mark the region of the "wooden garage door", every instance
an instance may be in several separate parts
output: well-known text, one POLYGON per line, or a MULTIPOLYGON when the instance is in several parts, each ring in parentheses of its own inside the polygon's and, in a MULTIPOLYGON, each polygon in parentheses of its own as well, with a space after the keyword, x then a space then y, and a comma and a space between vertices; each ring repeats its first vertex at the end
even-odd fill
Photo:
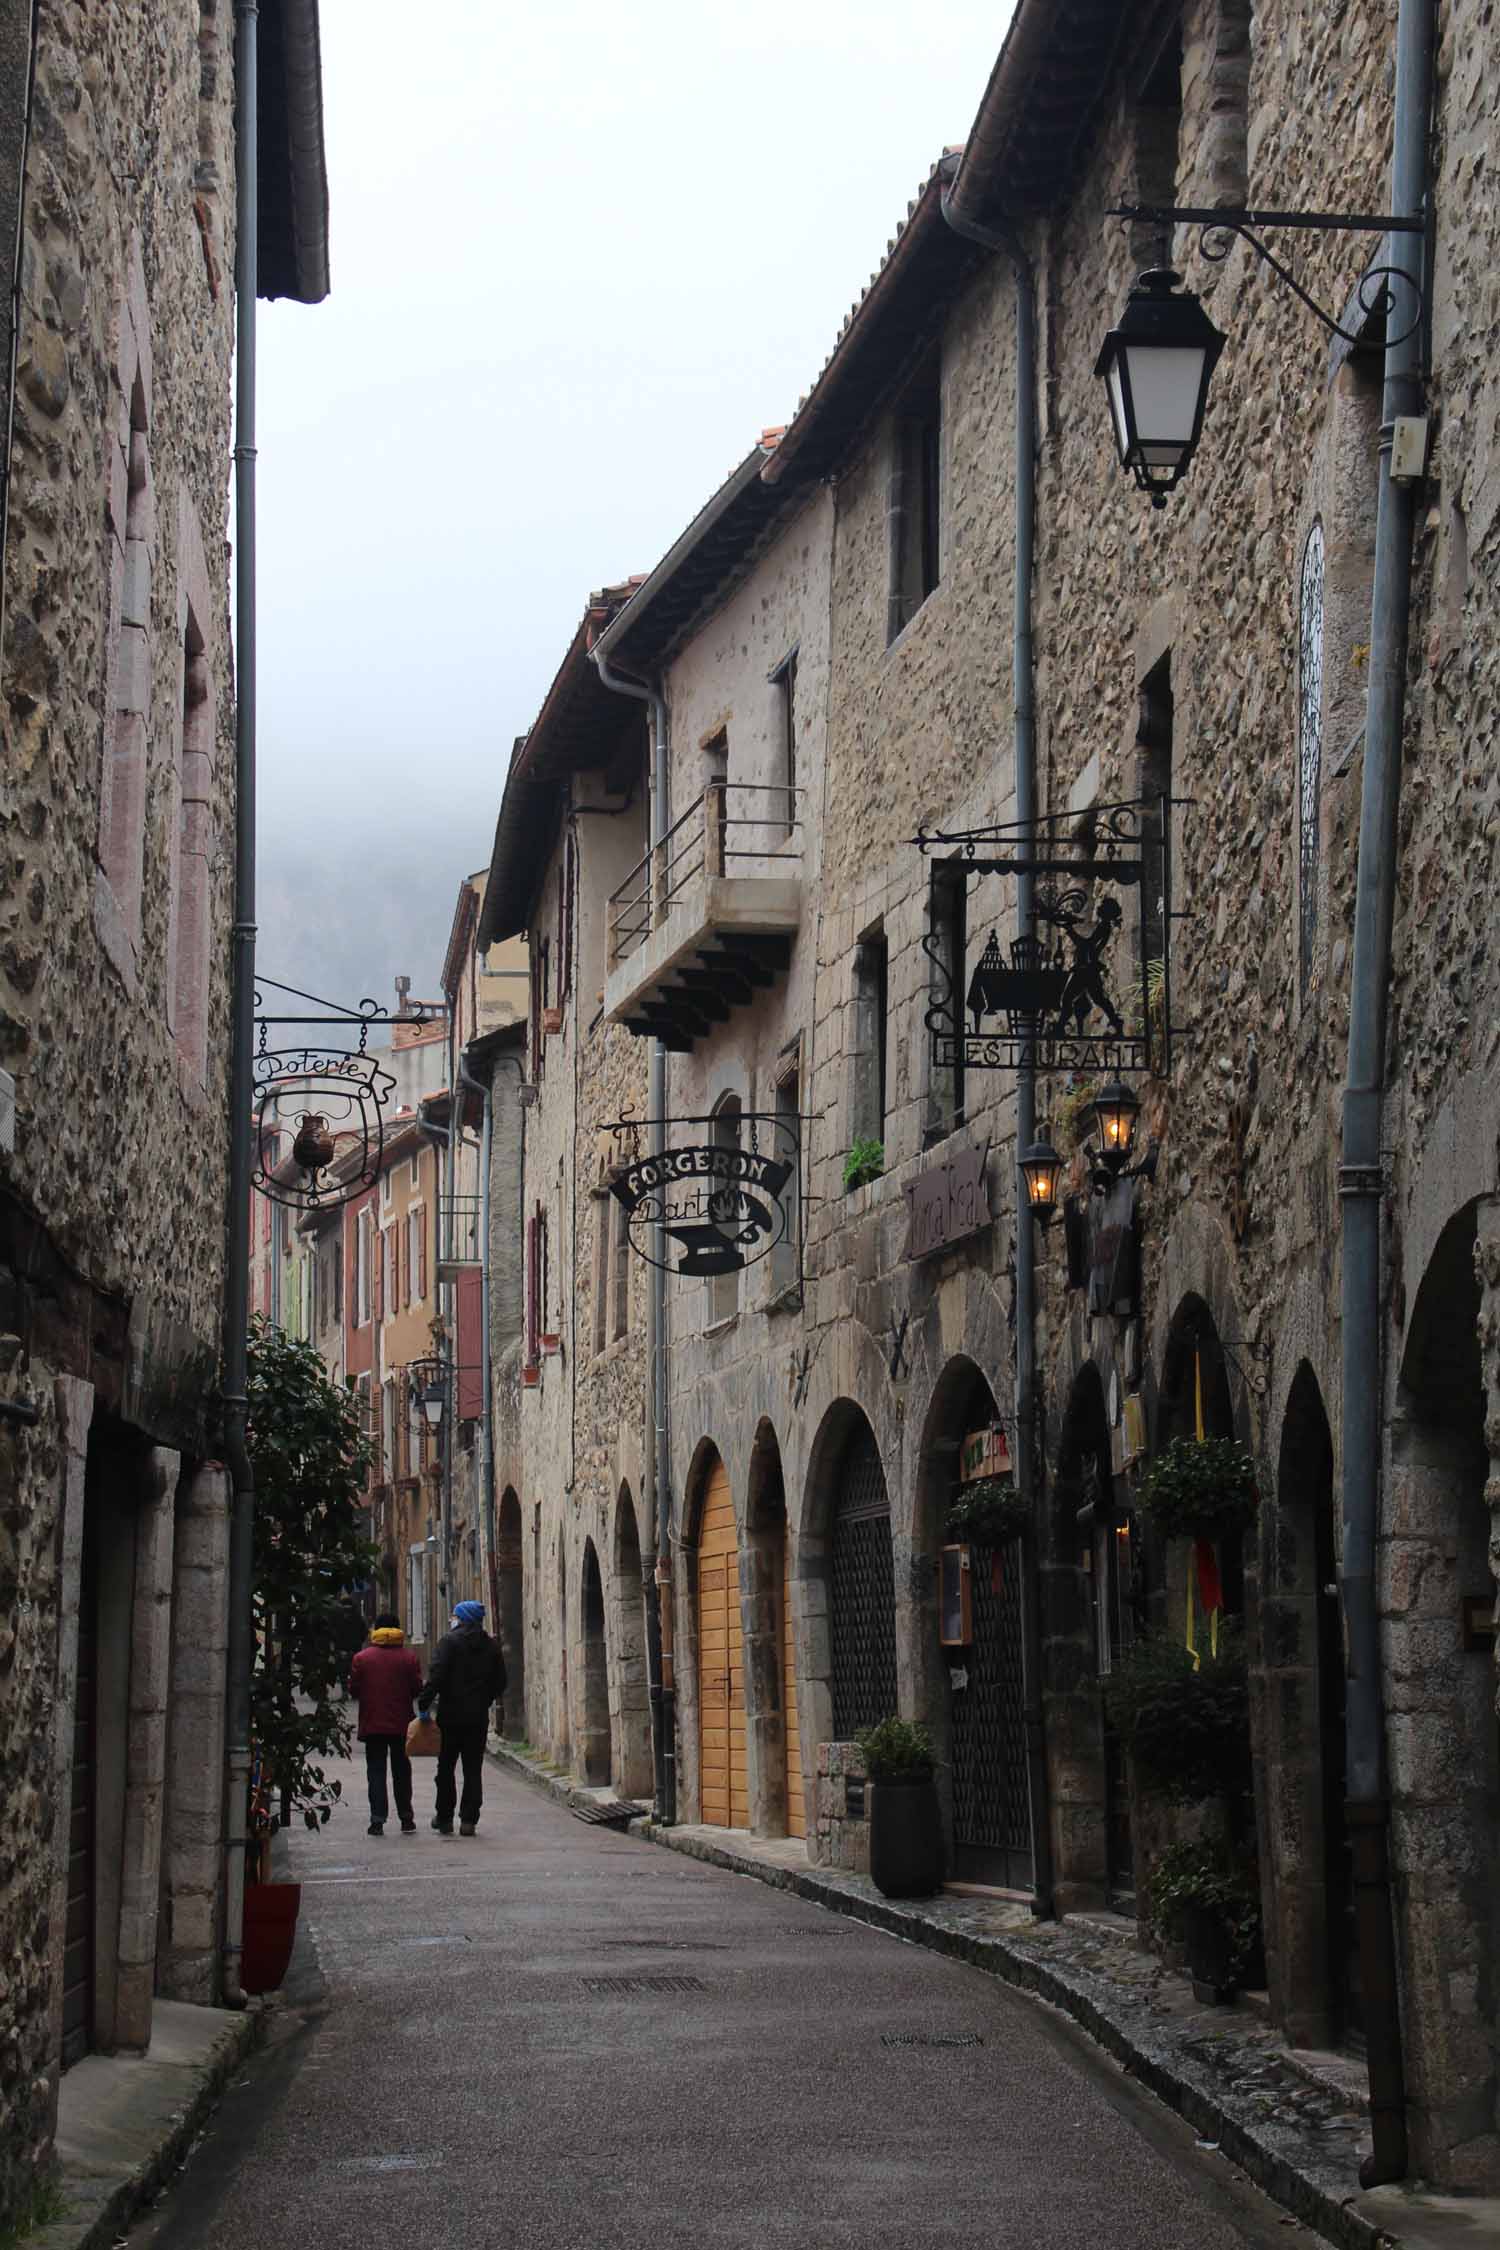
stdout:
POLYGON ((782 1624, 783 1682, 786 1740, 787 1832, 792 1837, 804 1837, 806 1833, 805 1806, 796 1685, 796 1656, 792 1609, 792 1561, 789 1532, 783 1546, 783 1601, 782 1624))
POLYGON ((712 1470, 704 1504, 698 1551, 698 1597, 701 1820, 708 1825, 745 1829, 749 1823, 742 1643, 736 1532, 728 1475, 721 1461, 712 1470))

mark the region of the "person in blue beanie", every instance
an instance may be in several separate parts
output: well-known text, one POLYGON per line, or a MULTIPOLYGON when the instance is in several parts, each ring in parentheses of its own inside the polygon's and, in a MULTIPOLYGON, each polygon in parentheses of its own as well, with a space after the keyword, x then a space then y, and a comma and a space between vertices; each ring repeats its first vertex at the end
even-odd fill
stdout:
POLYGON ((501 1649, 484 1629, 484 1604, 467 1599, 455 1604, 449 1632, 439 1641, 417 1700, 421 1715, 434 1714, 442 1736, 436 1771, 436 1808, 431 1827, 440 1834, 451 1837, 456 1803, 462 1837, 474 1836, 482 1804, 482 1774, 491 1707, 504 1695, 507 1677, 501 1649), (455 1770, 461 1761, 463 1779, 461 1801, 455 1787, 455 1770))

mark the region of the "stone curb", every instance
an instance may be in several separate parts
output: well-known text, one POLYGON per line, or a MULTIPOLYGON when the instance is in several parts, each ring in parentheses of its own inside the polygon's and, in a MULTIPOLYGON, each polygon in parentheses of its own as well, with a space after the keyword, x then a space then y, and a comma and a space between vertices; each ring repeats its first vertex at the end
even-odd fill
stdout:
POLYGON ((207 2065, 183 2106, 172 2113, 163 2138, 124 2175, 105 2180, 91 2174, 60 2172, 59 2187, 68 2208, 65 2217, 21 2238, 20 2250, 110 2250, 160 2189, 171 2179, 211 2115, 228 2080, 264 2037, 267 2012, 264 2006, 249 2008, 221 2031, 207 2065))
MULTIPOLYGON (((855 1878, 830 1870, 790 1868, 754 1859, 682 1830, 661 1828, 645 1815, 630 1823, 629 1833, 736 1874, 745 1875, 980 1969, 1061 2010, 1120 2063, 1124 2070, 1179 2114, 1282 2207, 1344 2250, 1399 2250, 1398 2238, 1372 2224, 1349 2206, 1358 2189, 1332 2163, 1312 2168, 1295 2134, 1255 2115, 1251 2101, 1236 2099, 1189 2055, 1177 2049, 1171 2027, 1140 2008, 1138 2021, 1129 2020, 1107 1980, 1074 1967, 1040 1960, 1023 1942, 949 1928, 912 1906, 882 1900, 855 1878)), ((511 1746, 490 1743, 490 1755, 497 1763, 566 1804, 590 1800, 590 1793, 529 1760, 511 1746)))

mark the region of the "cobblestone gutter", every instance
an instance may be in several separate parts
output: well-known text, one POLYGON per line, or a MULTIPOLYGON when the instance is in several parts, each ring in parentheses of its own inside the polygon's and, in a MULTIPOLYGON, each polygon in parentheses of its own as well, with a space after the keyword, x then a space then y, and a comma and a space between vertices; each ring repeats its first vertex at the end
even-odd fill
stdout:
MULTIPOLYGON (((1248 2010, 1205 2009, 1193 1999, 1189 1983, 1130 1942, 1130 1925, 1102 1916, 1039 1924, 1016 1902, 951 1892, 929 1901, 885 1901, 865 1876, 807 1865, 801 1847, 698 1828, 663 1829, 644 1816, 631 1822, 630 1833, 724 1869, 754 1878, 973 1965, 1059 2008, 1288 2211, 1346 2250, 1386 2250, 1401 2239, 1356 2211, 1358 2161, 1369 2147, 1360 2070, 1340 2057, 1300 2057, 1248 2010)), ((512 1747, 492 1746, 492 1755, 511 1770, 569 1803, 599 1799, 512 1747)))

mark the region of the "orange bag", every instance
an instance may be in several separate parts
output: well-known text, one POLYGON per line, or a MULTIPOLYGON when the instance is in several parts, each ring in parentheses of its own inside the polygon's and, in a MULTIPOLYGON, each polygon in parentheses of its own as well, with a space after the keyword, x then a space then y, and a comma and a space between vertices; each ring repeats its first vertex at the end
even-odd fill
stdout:
POLYGON ((441 1747, 441 1730, 434 1720, 417 1715, 410 1721, 406 1736, 406 1750, 409 1758, 426 1757, 437 1757, 441 1747))

